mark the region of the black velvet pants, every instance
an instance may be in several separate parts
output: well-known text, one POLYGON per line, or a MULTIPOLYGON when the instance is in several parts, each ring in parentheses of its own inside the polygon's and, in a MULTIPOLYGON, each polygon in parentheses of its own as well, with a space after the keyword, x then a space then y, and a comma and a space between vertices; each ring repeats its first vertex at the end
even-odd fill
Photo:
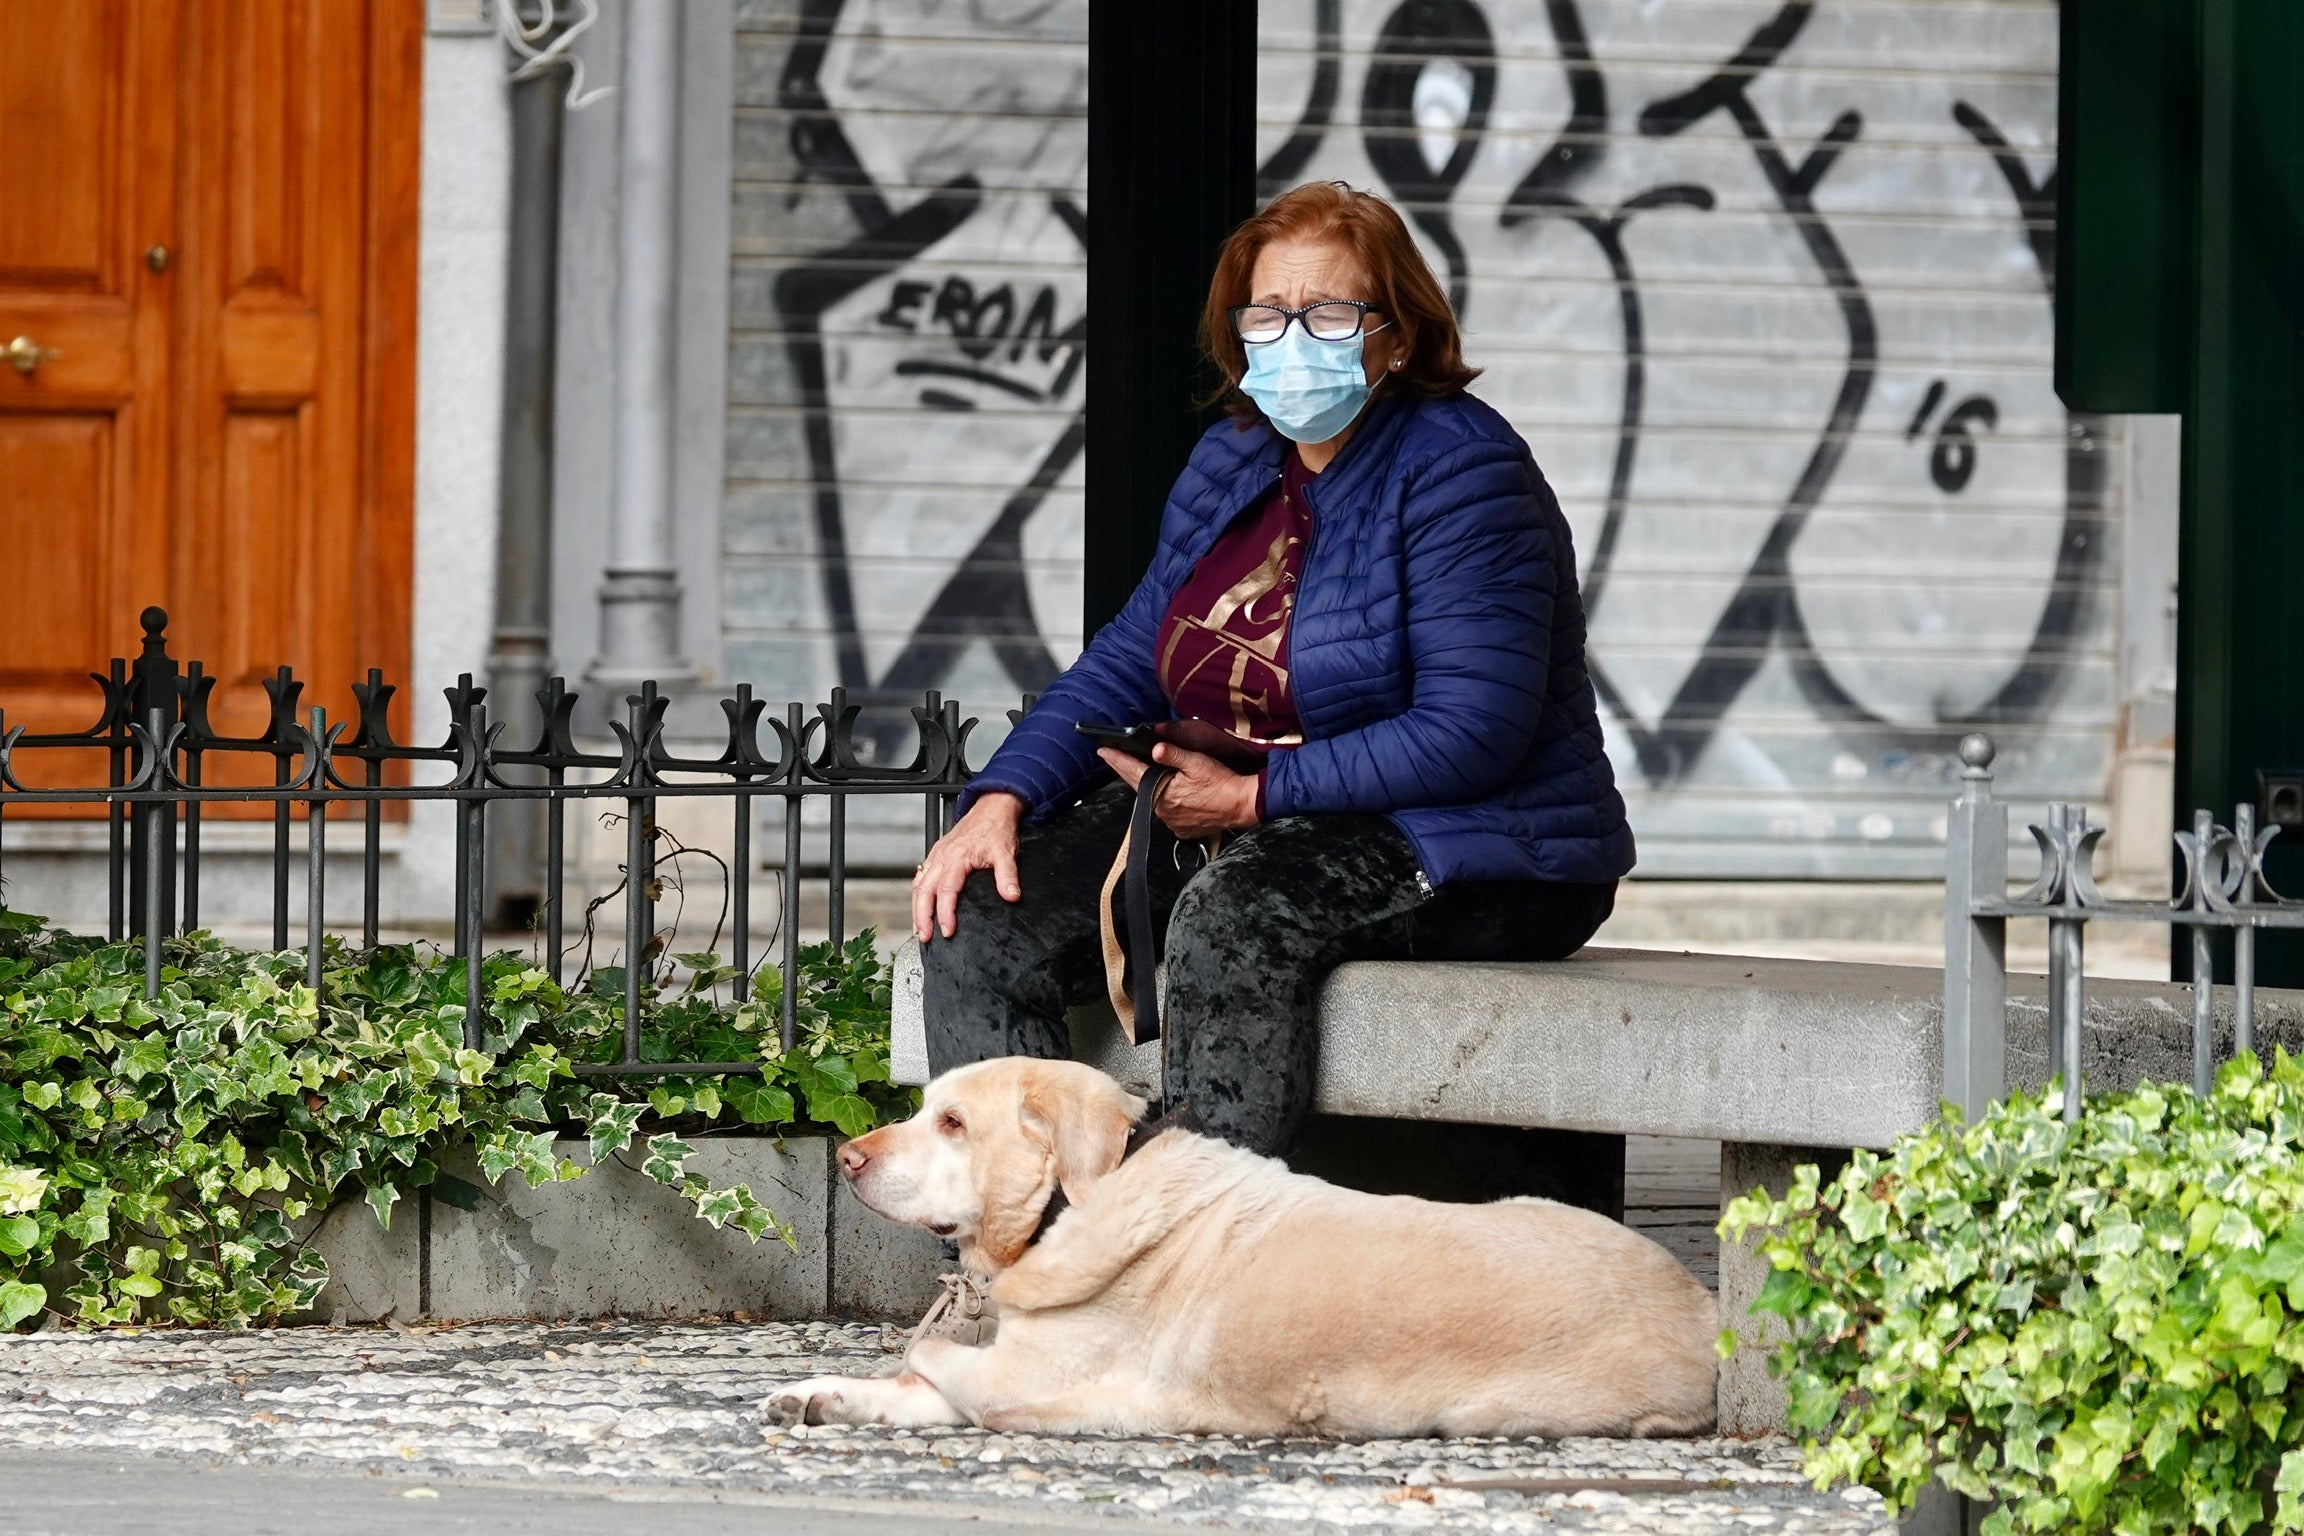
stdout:
MULTIPOLYGON (((1313 1089, 1317 1038, 1313 1015, 1320 983, 1339 962, 1360 959, 1557 961, 1580 949, 1612 911, 1615 883, 1457 882, 1427 893, 1406 838, 1381 815, 1329 815, 1283 818, 1229 837, 1219 858, 1187 879, 1154 859, 1154 916, 1165 928, 1164 1092, 1169 1107, 1189 1106, 1207 1132, 1269 1156, 1302 1152, 1313 1089)), ((959 901, 955 936, 932 939, 923 952, 928 1055, 934 1072, 1006 1054, 1056 1058, 1070 1054, 1065 1009, 1103 995, 1097 900, 1127 824, 1132 797, 1117 781, 1022 831, 1019 853, 1020 902, 1002 901, 987 871, 972 875, 959 901)), ((1605 1165, 1567 1182, 1508 1165, 1528 1159, 1498 1154, 1480 1128, 1453 1127, 1446 1192, 1477 1199, 1512 1193, 1547 1193, 1605 1207, 1610 1176, 1605 1165)), ((1313 1170, 1354 1184, 1387 1183, 1373 1146, 1412 1133, 1356 1120, 1346 1141, 1314 1124, 1313 1170)), ((1621 1139, 1613 1139, 1615 1199, 1621 1199, 1621 1139)), ((1522 1144, 1544 1133, 1504 1132, 1522 1144)), ((1564 1149, 1560 1133, 1548 1133, 1554 1154, 1564 1149)))

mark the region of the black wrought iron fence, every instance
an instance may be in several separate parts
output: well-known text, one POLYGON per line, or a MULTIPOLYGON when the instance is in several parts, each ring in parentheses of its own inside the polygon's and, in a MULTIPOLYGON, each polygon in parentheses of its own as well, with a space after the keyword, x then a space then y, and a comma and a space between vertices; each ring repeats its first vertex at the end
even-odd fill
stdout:
POLYGON ((2304 900, 2283 898, 2265 879, 2264 855, 2280 827, 2257 825, 2257 807, 2241 802, 2228 828, 2206 810, 2195 811, 2192 827, 2174 833, 2182 873, 2178 894, 2169 901, 2114 899, 2099 891, 2092 874, 2093 851, 2106 828, 2090 824, 2081 804, 2052 804, 2045 822, 2028 825, 2042 855, 2038 876, 2029 888, 2012 898, 2007 891, 2008 806, 1992 797, 1993 742, 1979 733, 1961 740, 1962 791, 1949 807, 1945 971, 1945 1095, 1973 1118, 2005 1091, 2006 925, 2010 919, 2045 919, 2048 930, 2048 1076, 2063 1083, 2063 1115, 2078 1120, 2084 1095, 2081 1055, 2085 1009, 2084 934, 2089 921, 2144 923, 2188 931, 2192 974, 2192 1076, 2195 1093, 2205 1096, 2213 1085, 2216 990, 2211 945, 2216 931, 2234 934, 2232 999, 2234 1051, 2254 1049, 2255 934, 2260 930, 2304 928, 2304 900))
POLYGON ((542 727, 533 746, 507 747, 469 673, 446 692, 450 721, 444 742, 431 748, 396 742, 387 716, 397 687, 374 669, 352 689, 357 711, 349 730, 316 706, 298 713, 303 684, 284 666, 263 683, 271 705, 266 730, 249 738, 220 735, 209 719, 216 679, 197 661, 181 665, 168 653, 165 611, 145 609, 141 653, 91 677, 101 691, 101 716, 85 731, 34 734, 0 716, 0 882, 5 880, 9 810, 36 805, 101 806, 108 823, 110 937, 143 941, 147 996, 161 990, 164 938, 200 927, 203 809, 226 801, 270 805, 273 947, 291 948, 292 827, 304 810, 305 945, 310 984, 320 986, 328 911, 329 806, 357 807, 361 873, 360 944, 371 949, 379 940, 386 804, 443 801, 455 805, 454 954, 466 964, 465 1044, 478 1047, 485 1019, 482 954, 490 877, 488 824, 492 808, 540 801, 544 812, 542 899, 534 920, 553 980, 566 982, 568 807, 596 802, 623 802, 623 1059, 576 1069, 596 1075, 735 1074, 759 1071, 757 1062, 642 1062, 643 994, 659 941, 661 801, 699 798, 727 801, 733 849, 728 875, 734 999, 750 997, 754 822, 762 801, 781 805, 780 918, 781 1042, 791 1048, 796 1027, 806 804, 824 804, 827 929, 835 943, 845 936, 849 803, 857 797, 918 797, 924 848, 941 834, 972 771, 964 754, 976 724, 933 690, 908 710, 919 740, 904 766, 876 766, 858 748, 858 706, 840 689, 813 710, 787 702, 779 718, 744 684, 720 701, 727 735, 716 756, 681 756, 666 744, 667 697, 650 681, 626 699, 624 719, 608 723, 615 749, 588 750, 575 739, 576 692, 555 676, 537 695, 542 727), (34 754, 87 754, 105 753, 107 782, 59 787, 27 785, 34 754), (243 785, 226 764, 252 762, 270 784, 243 785))

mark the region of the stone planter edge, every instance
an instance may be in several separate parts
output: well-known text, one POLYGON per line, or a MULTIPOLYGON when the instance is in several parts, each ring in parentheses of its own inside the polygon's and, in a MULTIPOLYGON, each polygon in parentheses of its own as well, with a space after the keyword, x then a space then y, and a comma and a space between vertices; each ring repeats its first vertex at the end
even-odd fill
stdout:
MULTIPOLYGON (((452 1150, 443 1168, 479 1192, 466 1210, 440 1190, 402 1200, 387 1231, 358 1198, 336 1204, 318 1223, 311 1241, 329 1261, 331 1279, 305 1321, 462 1321, 483 1318, 692 1317, 744 1314, 769 1321, 832 1316, 914 1320, 935 1294, 944 1259, 933 1235, 888 1223, 857 1202, 836 1170, 836 1135, 696 1137, 693 1167, 717 1184, 744 1182, 798 1232, 799 1250, 706 1227, 679 1197, 625 1165, 591 1169, 582 1179, 532 1190, 515 1174, 493 1183, 482 1179, 468 1148, 452 1150)), ((589 1148, 583 1141, 560 1141, 556 1154, 590 1166, 589 1148)))

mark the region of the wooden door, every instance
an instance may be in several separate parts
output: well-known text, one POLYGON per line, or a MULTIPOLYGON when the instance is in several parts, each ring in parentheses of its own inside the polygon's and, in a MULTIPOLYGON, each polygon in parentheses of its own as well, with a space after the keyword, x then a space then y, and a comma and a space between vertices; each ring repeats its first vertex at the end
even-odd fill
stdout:
POLYGON ((26 374, 0 364, 0 708, 35 731, 84 726, 95 712, 86 674, 112 655, 133 655, 144 605, 167 607, 171 653, 218 676, 211 723, 228 734, 260 734, 269 713, 261 681, 285 663, 307 682, 303 701, 349 719, 352 683, 372 665, 405 679, 410 617, 416 206, 423 0, 0 0, 0 347, 19 333, 56 352, 26 374))
POLYGON ((175 8, 132 0, 0 0, 0 348, 12 348, 0 371, 0 709, 33 732, 85 728, 100 715, 101 700, 87 676, 127 645, 139 605, 167 599, 173 282, 146 262, 147 249, 175 244, 175 8))

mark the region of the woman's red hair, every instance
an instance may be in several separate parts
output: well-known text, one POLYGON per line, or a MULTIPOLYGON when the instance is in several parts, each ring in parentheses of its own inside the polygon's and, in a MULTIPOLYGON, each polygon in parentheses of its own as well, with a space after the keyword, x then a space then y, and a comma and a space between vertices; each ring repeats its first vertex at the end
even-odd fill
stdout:
POLYGON ((1202 347, 1225 381, 1218 397, 1234 415, 1252 421, 1262 414, 1238 388, 1247 368, 1244 348, 1233 328, 1229 311, 1252 300, 1253 267, 1266 244, 1276 239, 1332 240, 1351 250, 1369 278, 1369 292, 1358 296, 1373 305, 1371 323, 1390 320, 1408 350, 1401 369, 1378 381, 1377 391, 1396 390, 1437 397, 1457 392, 1480 373, 1463 360, 1460 334, 1452 308, 1398 212, 1382 199, 1339 182, 1314 182, 1283 193, 1236 228, 1221 248, 1200 325, 1202 347))

